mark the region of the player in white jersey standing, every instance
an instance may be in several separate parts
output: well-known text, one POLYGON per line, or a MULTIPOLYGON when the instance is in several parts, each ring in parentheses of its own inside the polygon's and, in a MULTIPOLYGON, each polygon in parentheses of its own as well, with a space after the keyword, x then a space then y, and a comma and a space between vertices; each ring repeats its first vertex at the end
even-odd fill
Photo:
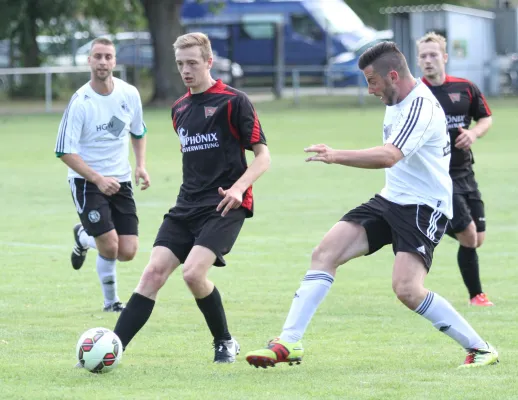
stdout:
POLYGON ((424 280, 431 266, 434 249, 442 238, 448 221, 452 216, 452 182, 449 175, 450 147, 444 112, 432 93, 422 82, 411 75, 405 58, 393 42, 383 42, 372 47, 361 55, 359 65, 368 83, 369 93, 379 97, 387 106, 383 129, 383 146, 360 150, 335 150, 323 144, 311 146, 304 150, 315 154, 306 160, 369 169, 386 169, 386 183, 380 194, 347 213, 325 236, 312 255, 311 266, 295 296, 280 337, 271 341, 267 348, 250 352, 245 356, 248 362, 257 367, 273 366, 280 362, 301 362, 304 353, 301 340, 312 317, 330 289, 338 267, 356 257, 372 254, 384 246, 392 243, 395 259, 393 267, 392 287, 399 300, 410 309, 429 320, 436 328, 458 342, 468 353, 463 367, 473 367, 498 363, 498 353, 480 337, 463 317, 443 297, 424 288, 424 280))
POLYGON ((73 95, 61 121, 54 153, 69 167, 68 177, 74 203, 81 222, 73 228, 75 243, 71 257, 72 266, 75 270, 82 268, 88 248, 97 248, 97 269, 104 297, 104 311, 119 312, 124 308, 118 297, 116 279, 116 261, 129 261, 133 259, 138 247, 138 220, 131 182, 131 167, 129 161, 129 139, 130 135, 136 161, 135 182, 138 186, 142 179, 141 190, 147 189, 151 183, 145 168, 146 133, 140 96, 135 87, 113 76, 112 72, 116 64, 115 46, 108 38, 98 38, 93 41, 88 61, 91 68, 91 80, 84 85, 73 95))

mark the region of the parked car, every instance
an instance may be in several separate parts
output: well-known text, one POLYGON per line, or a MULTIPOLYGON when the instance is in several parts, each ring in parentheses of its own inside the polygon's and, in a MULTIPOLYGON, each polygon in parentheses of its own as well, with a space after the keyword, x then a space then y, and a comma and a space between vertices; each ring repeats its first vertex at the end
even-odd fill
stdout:
POLYGON ((381 31, 373 38, 369 38, 362 40, 360 40, 352 51, 343 53, 330 59, 328 67, 329 77, 333 86, 345 86, 350 85, 367 86, 362 72, 357 65, 359 58, 364 51, 380 42, 390 40, 393 38, 393 31, 381 31))
MULTIPOLYGON (((329 58, 348 53, 344 57, 355 56, 354 51, 359 41, 375 39, 378 33, 375 29, 366 26, 354 11, 342 0, 222 0, 217 2, 218 7, 214 7, 215 2, 208 2, 196 0, 185 0, 182 10, 182 23, 187 31, 202 31, 208 34, 212 42, 212 46, 221 56, 231 58, 245 69, 247 76, 271 76, 276 56, 275 23, 283 23, 283 40, 284 64, 288 69, 292 67, 320 67, 321 72, 307 72, 303 75, 322 77, 324 68, 329 62, 329 58), (247 67, 264 67, 260 69, 247 71, 247 67)), ((343 68, 344 74, 341 80, 356 79, 358 70, 343 68)), ((353 64, 358 60, 347 60, 353 64)))

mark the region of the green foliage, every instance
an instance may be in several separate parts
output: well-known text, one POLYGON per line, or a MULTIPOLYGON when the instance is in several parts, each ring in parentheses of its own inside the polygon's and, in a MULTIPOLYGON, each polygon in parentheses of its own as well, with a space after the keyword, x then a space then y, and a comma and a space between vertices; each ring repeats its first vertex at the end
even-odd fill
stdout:
POLYGON ((75 12, 77 7, 78 0, 0 0, 0 39, 20 36, 27 27, 31 24, 36 24, 36 32, 47 26, 58 26, 64 24, 75 16, 75 12))
MULTIPOLYGON (((41 34, 54 35, 72 35, 77 31, 89 30, 89 23, 91 19, 95 19, 105 24, 106 28, 111 32, 122 30, 138 30, 146 27, 147 23, 139 0, 4 0, 0 0, 0 39, 8 38, 19 44, 21 53, 26 54, 28 43, 35 40, 36 36, 41 34)), ((37 66, 38 62, 34 58, 31 64, 22 63, 23 66, 37 66)))
POLYGON ((89 0, 85 1, 81 0, 77 0, 79 13, 85 17, 89 17, 98 19, 105 23, 109 31, 113 33, 120 31, 138 31, 146 28, 147 22, 144 16, 141 2, 138 0, 89 0))

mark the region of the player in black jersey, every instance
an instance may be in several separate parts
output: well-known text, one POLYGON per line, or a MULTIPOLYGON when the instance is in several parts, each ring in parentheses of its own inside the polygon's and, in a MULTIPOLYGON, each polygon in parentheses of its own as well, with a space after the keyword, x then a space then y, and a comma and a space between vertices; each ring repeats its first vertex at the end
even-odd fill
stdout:
POLYGON ((270 157, 265 138, 255 110, 249 99, 244 93, 213 79, 210 74, 213 59, 210 41, 203 33, 190 33, 177 38, 174 44, 177 67, 188 90, 187 94, 175 102, 172 108, 173 126, 179 137, 183 161, 183 180, 175 205, 165 216, 156 238, 149 262, 142 275, 140 282, 119 319, 114 330, 121 340, 124 348, 149 319, 158 291, 165 283, 169 276, 179 265, 183 263, 183 278, 195 298, 213 336, 215 352, 214 363, 232 363, 239 352, 239 345, 229 332, 220 294, 212 282, 207 279, 207 274, 211 266, 225 266, 224 254, 229 253, 245 220, 253 215, 252 185, 269 167, 270 157), (244 150, 253 150, 255 158, 248 167, 244 150))
POLYGON ((474 160, 472 146, 476 140, 486 134, 492 123, 491 111, 483 95, 475 84, 467 80, 447 75, 445 67, 448 57, 445 37, 432 32, 417 40, 418 63, 423 73, 423 82, 428 85, 442 106, 447 117, 449 131, 451 138, 451 150, 450 173, 453 183, 453 216, 447 233, 459 241, 458 260, 459 267, 470 297, 470 304, 480 306, 492 306, 481 286, 477 248, 481 246, 485 238, 486 222, 483 203, 473 169, 474 160), (470 129, 471 120, 477 121, 475 125, 470 129))

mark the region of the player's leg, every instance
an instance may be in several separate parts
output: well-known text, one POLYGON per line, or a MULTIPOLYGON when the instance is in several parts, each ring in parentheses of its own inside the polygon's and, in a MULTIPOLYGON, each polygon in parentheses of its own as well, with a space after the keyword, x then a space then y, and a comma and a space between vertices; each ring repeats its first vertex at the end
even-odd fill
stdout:
POLYGON ((125 262, 133 260, 137 252, 139 244, 138 235, 119 235, 118 256, 117 254, 118 261, 125 262))
POLYGON ((156 246, 153 249, 148 263, 141 277, 140 282, 121 313, 113 331, 119 336, 124 349, 146 323, 151 315, 154 307, 157 294, 160 289, 165 283, 172 272, 180 265, 180 261, 169 248, 161 246, 156 246))
POLYGON ((137 215, 137 211, 132 189, 131 182, 122 182, 119 191, 114 195, 110 197, 110 203, 114 225, 119 237, 117 259, 122 262, 130 261, 134 258, 138 249, 138 227, 139 221, 137 215))
POLYGON ((194 247, 189 254, 183 266, 183 278, 192 293, 212 335, 215 350, 214 363, 233 363, 240 350, 239 344, 231 335, 228 328, 226 315, 221 296, 216 286, 207 277, 208 272, 212 265, 219 266, 226 266, 224 255, 230 252, 238 236, 244 222, 245 216, 244 209, 231 210, 223 219, 219 213, 211 209, 209 217, 200 219, 194 247))
POLYGON ((257 367, 267 367, 279 362, 300 362, 303 356, 303 349, 300 342, 314 314, 326 296, 333 282, 337 268, 348 261, 359 256, 373 253, 385 245, 391 242, 391 235, 390 228, 381 217, 384 206, 383 201, 377 197, 347 213, 324 237, 312 254, 311 265, 294 297, 291 307, 279 337, 270 343, 267 348, 250 352, 246 356, 248 362, 257 367))
POLYGON ((291 306, 279 337, 270 342, 267 348, 249 352, 246 356, 247 361, 253 366, 266 368, 280 362, 288 362, 291 366, 293 362, 300 363, 304 353, 301 340, 313 316, 331 288, 337 268, 349 260, 368 253, 369 247, 365 228, 355 222, 339 221, 326 234, 317 248, 313 251, 310 268, 306 273, 300 286, 295 293, 291 306))
POLYGON ((87 228, 90 223, 88 219, 88 212, 85 212, 86 204, 96 200, 96 197, 103 195, 84 179, 76 178, 71 178, 69 182, 72 198, 78 214, 82 222, 74 226, 73 229, 74 244, 71 254, 71 263, 73 268, 77 270, 81 268, 86 258, 87 252, 90 247, 95 247, 95 240, 93 236, 89 235, 83 225, 83 220, 87 226, 87 228))
POLYGON ((117 290, 117 279, 116 266, 119 241, 117 233, 115 229, 111 229, 111 230, 95 237, 97 249, 96 269, 104 296, 104 311, 109 312, 120 312, 124 307, 119 298, 117 290))
POLYGON ((483 293, 480 277, 478 255, 476 250, 479 245, 478 241, 477 224, 486 226, 484 222, 478 219, 484 216, 483 202, 470 202, 468 195, 462 194, 455 194, 453 197, 454 216, 451 222, 451 230, 459 243, 459 247, 457 257, 459 268, 465 285, 469 292, 470 304, 482 306, 489 306, 493 305, 483 293))
POLYGON ((109 210, 105 211, 105 207, 100 213, 109 215, 101 215, 101 220, 106 219, 111 221, 110 227, 115 228, 110 231, 95 237, 96 247, 98 251, 97 261, 96 263, 98 275, 102 285, 105 297, 104 304, 104 311, 111 312, 121 312, 124 307, 119 298, 117 290, 117 273, 116 268, 117 260, 122 261, 128 261, 134 258, 138 247, 138 219, 136 213, 136 207, 132 195, 131 187, 128 187, 128 182, 123 182, 119 191, 112 196, 105 198, 108 202, 109 206, 109 210))
POLYGON ((408 207, 394 206, 389 221, 394 232, 394 250, 396 254, 393 273, 393 289, 399 300, 409 308, 427 319, 439 330, 455 340, 477 359, 469 364, 486 365, 497 362, 499 354, 482 339, 465 319, 454 309, 450 303, 436 293, 430 291, 424 287, 424 280, 432 263, 434 248, 439 242, 446 228, 447 220, 441 213, 426 206, 416 206, 415 211, 408 207))
MULTIPOLYGON (((70 183, 72 191, 72 196, 85 233, 94 238, 98 252, 96 263, 98 276, 100 281, 104 299, 104 311, 121 311, 122 305, 117 295, 116 268, 116 262, 118 250, 118 239, 114 223, 112 217, 112 212, 108 197, 101 193, 96 185, 82 179, 72 179, 70 183)), ((75 251, 72 252, 72 263, 75 268, 81 266, 84 260, 84 255, 80 261, 75 251), (74 262, 79 262, 79 264, 74 264, 74 262)))
POLYGON ((118 320, 114 330, 121 340, 124 349, 149 319, 154 307, 157 293, 167 280, 169 276, 186 258, 192 247, 194 239, 191 233, 183 223, 169 214, 166 214, 155 240, 150 259, 144 270, 139 283, 126 305, 118 320))
POLYGON ((485 240, 485 236, 486 224, 484 204, 481 198, 480 192, 478 191, 471 193, 468 197, 468 204, 471 211, 471 216, 475 226, 477 247, 472 252, 468 260, 473 266, 474 273, 480 284, 480 292, 475 296, 471 296, 470 304, 480 306, 492 306, 494 305, 488 298, 485 292, 483 291, 481 283, 478 253, 477 249, 481 247, 485 240))
MULTIPOLYGON (((93 236, 88 235, 83 226, 82 223, 79 223, 74 226, 73 231, 75 242, 79 248, 81 246, 84 250, 88 250, 90 248, 97 249, 95 239, 93 236)), ((80 268, 74 268, 79 269, 80 268)))

